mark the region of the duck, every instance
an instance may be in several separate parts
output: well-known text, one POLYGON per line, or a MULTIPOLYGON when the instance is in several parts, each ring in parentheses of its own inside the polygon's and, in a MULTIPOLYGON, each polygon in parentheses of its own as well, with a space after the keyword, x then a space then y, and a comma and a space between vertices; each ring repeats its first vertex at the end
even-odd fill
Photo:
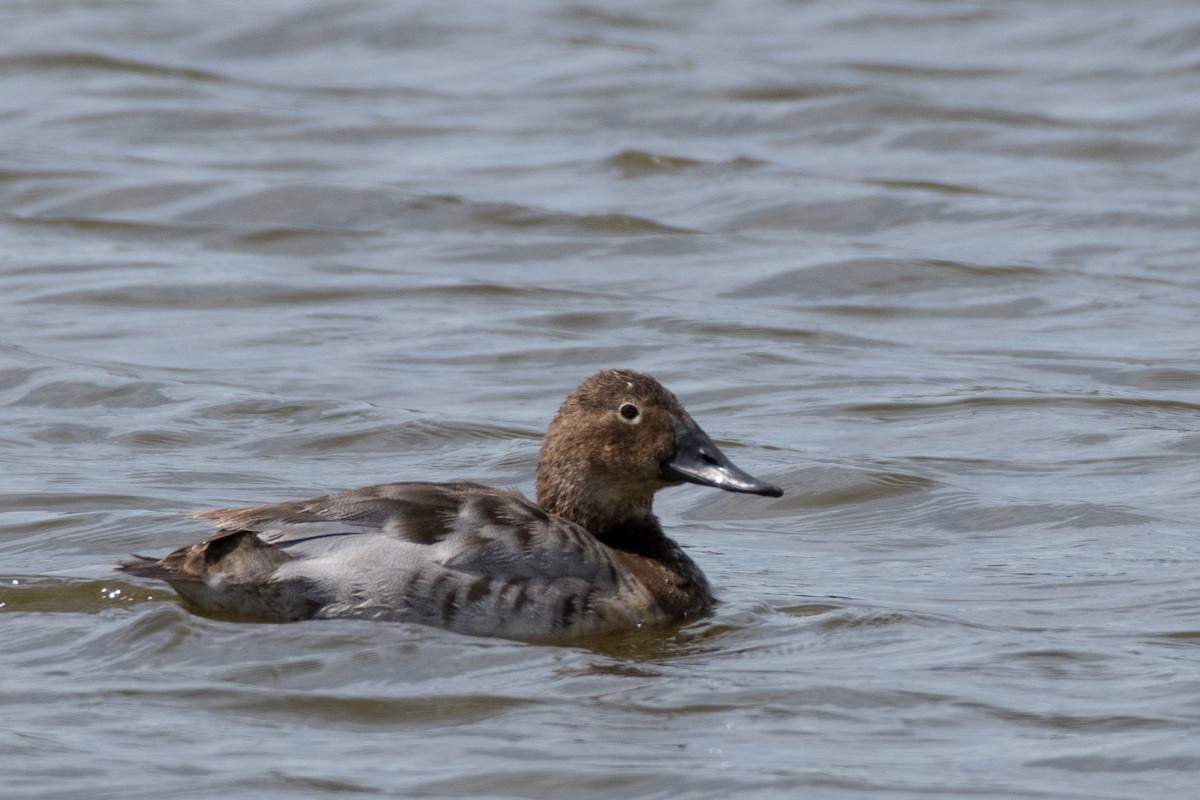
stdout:
POLYGON ((188 610, 206 615, 281 622, 312 619, 359 618, 415 623, 472 635, 529 640, 566 640, 690 622, 710 614, 716 601, 705 574, 674 540, 666 536, 652 506, 658 490, 687 483, 769 497, 782 497, 782 489, 740 470, 711 440, 672 393, 651 376, 628 369, 609 369, 591 375, 569 394, 550 422, 536 463, 536 503, 516 491, 466 481, 386 483, 302 500, 205 511, 191 515, 218 527, 215 535, 157 558, 136 555, 116 565, 125 574, 169 583, 188 610))

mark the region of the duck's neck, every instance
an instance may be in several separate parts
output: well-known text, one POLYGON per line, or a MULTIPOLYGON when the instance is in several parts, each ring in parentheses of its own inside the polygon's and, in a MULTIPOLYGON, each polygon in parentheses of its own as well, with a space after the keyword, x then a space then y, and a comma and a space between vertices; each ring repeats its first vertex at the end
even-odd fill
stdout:
POLYGON ((539 505, 547 511, 582 526, 603 543, 614 550, 624 565, 655 598, 655 607, 668 619, 679 621, 698 617, 711 609, 715 601, 704 574, 680 546, 665 535, 652 509, 652 493, 639 503, 614 503, 592 493, 571 491, 564 482, 546 483, 539 480, 537 498, 539 505))
POLYGON ((652 493, 640 498, 622 497, 618 499, 592 491, 585 491, 568 483, 539 481, 537 489, 537 502, 546 511, 580 525, 605 544, 615 549, 650 554, 668 542, 652 509, 652 493))
POLYGON ((657 518, 648 511, 645 515, 634 515, 618 519, 608 518, 603 520, 595 519, 589 524, 580 523, 603 543, 614 549, 655 557, 657 553, 664 551, 673 543, 665 535, 657 518))

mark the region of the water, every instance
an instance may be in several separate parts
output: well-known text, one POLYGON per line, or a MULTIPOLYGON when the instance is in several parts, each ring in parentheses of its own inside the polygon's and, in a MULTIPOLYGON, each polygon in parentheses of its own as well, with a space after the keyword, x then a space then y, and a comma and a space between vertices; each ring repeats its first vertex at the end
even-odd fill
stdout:
POLYGON ((385 3, 87 3, 7 3, 0 63, 0 423, 0 794, 7 797, 888 798, 1193 798, 1200 764, 1200 588, 1196 535, 1200 314, 1200 6, 1189 2, 690 2, 619 5, 385 3), (470 478, 530 490, 539 437, 561 397, 587 373, 615 365, 659 376, 740 466, 786 488, 779 501, 684 488, 660 494, 660 516, 706 571, 724 602, 712 618, 678 631, 559 648, 463 637, 425 628, 346 621, 261 626, 190 616, 163 586, 118 579, 107 564, 132 552, 160 554, 204 534, 185 514, 214 506, 280 500, 388 480, 470 478))

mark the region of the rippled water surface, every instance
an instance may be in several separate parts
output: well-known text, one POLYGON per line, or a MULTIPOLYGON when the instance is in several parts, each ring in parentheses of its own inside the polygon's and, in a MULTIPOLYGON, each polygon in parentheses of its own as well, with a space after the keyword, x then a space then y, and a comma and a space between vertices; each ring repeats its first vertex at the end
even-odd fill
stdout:
POLYGON ((0 578, 0 794, 6 797, 969 798, 1194 798, 1200 766, 1200 556, 1197 545, 1200 384, 1200 6, 1193 2, 680 2, 635 4, 307 2, 53 2, 0 7, 0 578), (160 585, 116 577, 108 564, 133 552, 161 554, 204 534, 185 514, 208 507, 286 499, 388 480, 468 478, 530 490, 540 436, 559 401, 587 373, 615 365, 656 374, 742 467, 786 488, 778 501, 683 487, 659 496, 662 520, 707 572, 723 601, 714 617, 683 629, 555 648, 358 620, 270 626, 192 616, 160 585))

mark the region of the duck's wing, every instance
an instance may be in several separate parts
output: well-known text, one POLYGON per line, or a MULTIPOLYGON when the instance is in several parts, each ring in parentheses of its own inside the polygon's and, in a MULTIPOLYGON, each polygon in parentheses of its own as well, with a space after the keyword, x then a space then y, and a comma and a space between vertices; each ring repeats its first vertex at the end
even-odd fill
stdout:
POLYGON ((580 526, 545 512, 519 493, 468 482, 449 483, 397 483, 377 485, 310 499, 244 508, 217 509, 193 514, 192 518, 207 520, 224 531, 254 532, 260 540, 294 557, 317 558, 375 541, 385 548, 394 543, 422 560, 428 560, 455 570, 515 578, 545 578, 576 577, 610 584, 615 578, 616 561, 611 551, 580 526))
POLYGON ((433 545, 451 533, 462 505, 474 496, 505 494, 514 500, 524 500, 520 496, 477 484, 462 483, 396 483, 373 486, 307 499, 249 507, 215 509, 194 514, 189 518, 205 520, 225 531, 246 531, 256 533, 265 542, 300 553, 314 553, 333 546, 346 537, 366 535, 384 536, 419 545, 433 545))

